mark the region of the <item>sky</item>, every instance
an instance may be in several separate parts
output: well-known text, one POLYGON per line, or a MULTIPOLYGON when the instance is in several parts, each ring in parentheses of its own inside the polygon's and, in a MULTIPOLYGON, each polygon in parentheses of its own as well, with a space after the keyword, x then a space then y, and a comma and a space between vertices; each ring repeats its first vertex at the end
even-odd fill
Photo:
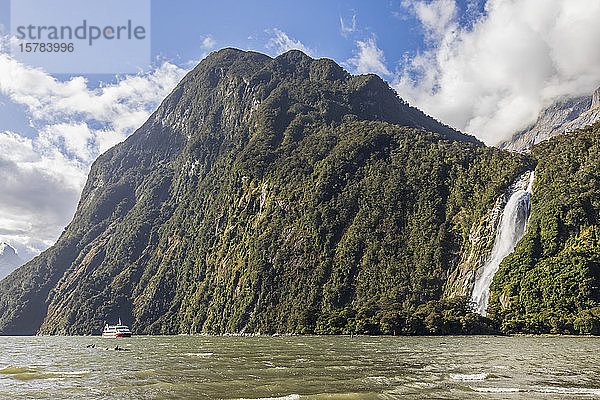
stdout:
POLYGON ((28 260, 53 244, 73 216, 91 163, 103 152, 135 131, 188 71, 211 52, 226 47, 257 51, 274 56, 291 49, 299 49, 316 58, 331 58, 353 74, 376 73, 389 83, 405 100, 438 119, 491 145, 497 144, 533 122, 540 111, 559 97, 589 94, 600 84, 600 0, 495 0, 287 1, 218 1, 150 0, 149 58, 134 71, 99 74, 75 73, 50 73, 43 68, 18 61, 10 54, 11 33, 10 0, 0 0, 0 239, 16 248, 21 258, 28 260))

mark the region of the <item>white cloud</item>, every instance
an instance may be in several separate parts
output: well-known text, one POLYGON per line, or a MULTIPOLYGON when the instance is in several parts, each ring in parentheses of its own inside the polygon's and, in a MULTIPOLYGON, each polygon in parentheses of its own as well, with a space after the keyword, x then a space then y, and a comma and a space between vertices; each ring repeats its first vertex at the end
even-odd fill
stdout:
POLYGON ((426 39, 431 40, 441 40, 444 36, 453 31, 457 28, 457 21, 458 10, 454 0, 436 0, 426 3, 422 1, 410 0, 405 0, 403 3, 404 7, 413 9, 427 33, 426 39))
POLYGON ((86 166, 75 160, 70 160, 55 148, 40 146, 35 141, 12 132, 1 132, 0 137, 0 187, 0 241, 5 241, 16 247, 21 257, 26 261, 53 243, 72 215, 86 177, 86 166))
POLYGON ((346 37, 350 34, 355 32, 357 30, 356 15, 354 12, 351 19, 350 24, 345 23, 345 22, 342 16, 340 16, 340 28, 342 36, 346 37))
POLYGON ((89 128, 86 122, 74 122, 72 123, 62 122, 55 124, 50 124, 42 127, 36 142, 39 147, 61 149, 63 154, 72 159, 78 159, 86 163, 92 162, 98 154, 98 149, 93 142, 96 133, 89 128))
POLYGON ((314 51, 306 46, 298 40, 291 38, 284 32, 276 28, 269 32, 273 35, 268 41, 266 45, 266 48, 273 51, 278 55, 286 52, 290 50, 299 50, 312 57, 314 57, 314 51))
POLYGON ((206 35, 202 40, 201 46, 203 49, 212 50, 216 45, 217 44, 213 37, 210 35, 206 35))
POLYGON ((488 0, 483 14, 466 27, 459 25, 455 0, 436 0, 432 1, 408 0, 404 3, 422 23, 429 47, 407 62, 406 68, 396 77, 395 88, 406 99, 439 119, 476 136, 490 144, 495 144, 533 122, 542 108, 561 96, 588 94, 600 83, 600 46, 596 45, 600 33, 600 2, 583 0, 488 0))
POLYGON ((148 105, 160 102, 182 77, 185 71, 172 64, 166 62, 150 73, 127 76, 115 84, 93 89, 88 88, 86 79, 80 76, 72 78, 66 82, 62 82, 41 70, 23 65, 6 54, 0 54, 0 93, 5 94, 14 102, 26 106, 34 119, 45 121, 50 120, 63 120, 67 118, 81 118, 107 122, 120 132, 130 130, 140 125, 148 115, 148 105))
POLYGON ((114 84, 102 85, 97 88, 89 88, 85 77, 75 77, 63 82, 40 70, 23 65, 4 53, 0 53, 0 93, 13 102, 24 106, 38 135, 33 138, 26 138, 14 132, 0 132, 0 239, 13 245, 26 260, 52 244, 73 215, 91 163, 101 153, 127 137, 147 119, 150 114, 182 78, 186 71, 167 62, 147 73, 123 77, 114 84))
POLYGON ((355 56, 346 62, 354 72, 360 74, 373 73, 381 75, 385 77, 391 75, 391 74, 387 67, 383 51, 377 47, 376 41, 374 37, 370 37, 364 41, 356 41, 357 49, 355 56))

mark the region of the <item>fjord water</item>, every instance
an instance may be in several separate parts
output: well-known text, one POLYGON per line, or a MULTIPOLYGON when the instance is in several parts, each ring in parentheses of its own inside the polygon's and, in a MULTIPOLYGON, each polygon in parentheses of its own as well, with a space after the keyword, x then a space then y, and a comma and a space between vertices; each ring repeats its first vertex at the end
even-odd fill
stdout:
POLYGON ((531 208, 531 203, 530 199, 535 175, 533 171, 524 173, 517 182, 513 185, 512 192, 503 210, 492 249, 489 257, 479 272, 474 284, 471 299, 476 305, 476 312, 482 315, 487 315, 487 310, 490 292, 489 290, 494 276, 497 271, 502 260, 512 252, 519 241, 524 235, 531 208))
POLYGON ((279 337, 140 336, 122 340, 93 337, 0 337, 0 398, 13 399, 171 399, 182 398, 205 399, 444 399, 562 399, 600 397, 600 338, 539 337, 279 337), (113 350, 117 345, 128 351, 113 350))

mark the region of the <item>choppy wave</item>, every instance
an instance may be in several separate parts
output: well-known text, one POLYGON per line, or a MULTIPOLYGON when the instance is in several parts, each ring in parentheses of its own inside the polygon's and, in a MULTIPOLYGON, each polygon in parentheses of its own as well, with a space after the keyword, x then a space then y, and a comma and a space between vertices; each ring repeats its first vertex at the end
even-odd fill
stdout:
POLYGON ((142 378, 146 378, 148 377, 156 374, 156 370, 152 368, 150 369, 143 370, 139 371, 136 371, 134 375, 137 377, 142 378))
POLYGON ((360 345, 362 338, 352 339, 357 346, 348 346, 348 337, 294 337, 285 342, 268 337, 236 339, 183 336, 128 340, 129 352, 95 353, 88 349, 89 338, 65 337, 0 338, 0 398, 27 399, 83 398, 92 400, 127 396, 131 398, 213 398, 267 400, 348 400, 452 398, 462 399, 479 398, 600 398, 600 341, 562 338, 547 338, 461 337, 443 338, 450 345, 438 347, 439 338, 382 338, 380 347, 367 351, 360 345), (308 344, 302 348, 290 345, 295 342, 308 344), (401 344, 407 349, 399 350, 397 344, 401 344))
POLYGON ((76 376, 87 375, 91 373, 91 371, 87 370, 81 370, 83 371, 79 371, 61 372, 57 374, 68 376, 76 376))
POLYGON ((584 395, 600 395, 600 388, 586 388, 564 387, 540 387, 534 389, 536 392, 547 393, 565 394, 584 395))
POLYGON ((239 399, 242 400, 298 400, 302 398, 313 400, 321 400, 319 399, 328 400, 334 399, 347 400, 361 400, 367 398, 371 398, 377 394, 373 393, 354 392, 352 393, 323 393, 304 396, 301 396, 297 394, 291 394, 286 396, 278 397, 268 397, 252 399, 239 399))
POLYGON ((203 353, 185 353, 186 356, 197 357, 209 357, 213 355, 213 353, 211 352, 207 352, 203 353))
POLYGON ((364 377, 364 381, 372 383, 379 385, 392 385, 396 383, 397 383, 398 379, 393 377, 381 376, 370 376, 365 378, 364 377))
POLYGON ((91 371, 76 371, 54 372, 47 372, 36 370, 37 371, 31 372, 11 373, 10 377, 17 380, 26 381, 40 379, 56 379, 78 377, 82 377, 91 373, 91 371))
POLYGON ((298 400, 300 399, 300 395, 296 394, 290 394, 290 395, 279 397, 266 397, 253 399, 247 398, 243 398, 239 400, 298 400))
POLYGON ((37 372, 38 368, 27 367, 13 366, 7 366, 7 367, 0 369, 0 374, 5 374, 9 375, 16 374, 28 373, 32 373, 37 372))
POLYGON ((451 373, 450 376, 451 379, 457 381, 480 381, 484 380, 490 376, 486 373, 482 373, 466 374, 451 373))
POLYGON ((584 388, 562 387, 529 387, 525 388, 503 387, 474 387, 470 386, 470 389, 478 392, 491 393, 512 393, 519 392, 542 393, 551 394, 574 395, 589 395, 596 396, 600 395, 600 388, 584 388))
POLYGON ((470 387, 470 390, 471 389, 478 392, 491 393, 512 393, 521 392, 525 391, 525 390, 517 388, 509 387, 470 387))

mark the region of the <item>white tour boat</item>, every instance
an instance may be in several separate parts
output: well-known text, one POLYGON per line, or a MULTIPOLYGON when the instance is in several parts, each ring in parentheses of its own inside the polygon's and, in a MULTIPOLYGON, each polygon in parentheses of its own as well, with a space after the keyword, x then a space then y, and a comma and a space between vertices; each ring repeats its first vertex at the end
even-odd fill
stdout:
POLYGON ((122 324, 120 317, 117 325, 110 325, 106 324, 103 332, 101 337, 131 337, 132 334, 128 326, 122 324))

